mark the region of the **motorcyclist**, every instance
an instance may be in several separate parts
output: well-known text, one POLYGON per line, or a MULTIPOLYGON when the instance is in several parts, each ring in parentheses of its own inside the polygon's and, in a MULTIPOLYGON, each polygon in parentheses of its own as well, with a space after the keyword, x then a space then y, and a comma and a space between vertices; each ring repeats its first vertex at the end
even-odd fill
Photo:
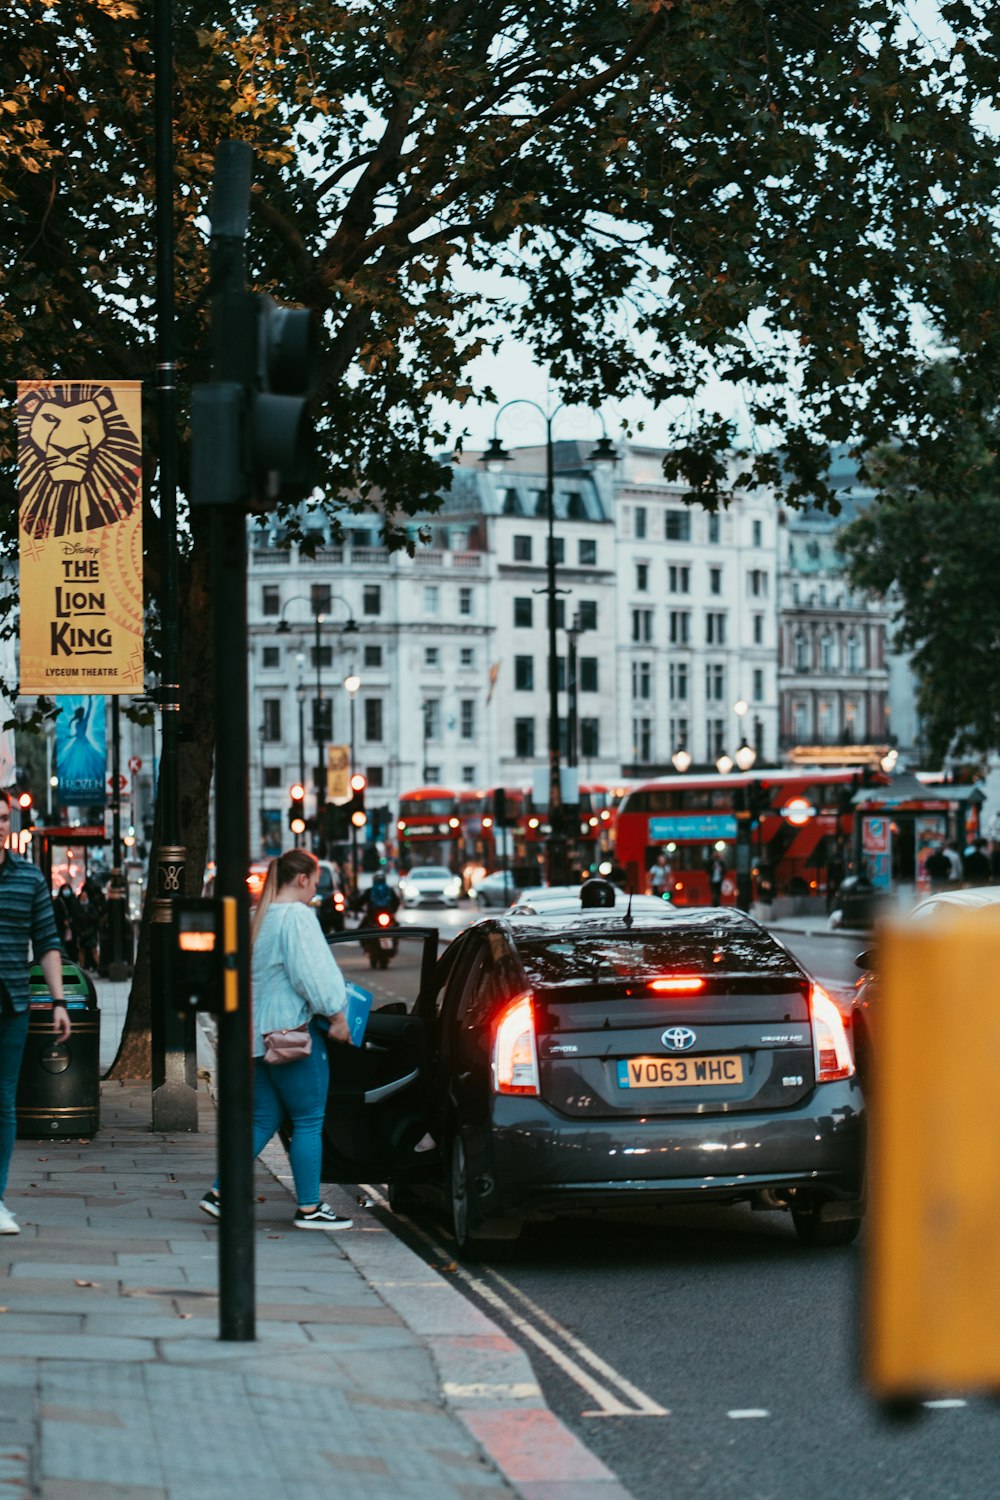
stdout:
POLYGON ((384 873, 380 869, 373 877, 372 883, 366 895, 362 918, 362 926, 369 927, 376 925, 379 913, 386 912, 393 917, 400 904, 398 894, 389 886, 384 873))

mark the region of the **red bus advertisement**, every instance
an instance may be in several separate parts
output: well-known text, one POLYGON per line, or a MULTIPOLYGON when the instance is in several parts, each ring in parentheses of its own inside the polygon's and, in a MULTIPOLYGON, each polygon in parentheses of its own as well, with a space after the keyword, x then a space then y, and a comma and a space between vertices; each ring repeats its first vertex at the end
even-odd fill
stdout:
POLYGON ((401 868, 408 869, 416 865, 442 865, 458 873, 460 867, 459 847, 460 839, 460 824, 458 814, 458 795, 454 790, 437 786, 425 786, 401 793, 396 824, 398 859, 401 868))
MULTIPOLYGON (((737 831, 742 820, 748 832, 752 897, 757 899, 763 887, 778 895, 825 897, 828 886, 835 887, 846 871, 854 820, 851 801, 860 779, 856 768, 821 770, 764 770, 730 774, 676 775, 643 783, 628 791, 618 810, 616 822, 616 854, 632 890, 648 890, 648 873, 662 852, 669 867, 667 886, 676 905, 706 905, 712 902, 710 871, 717 855, 725 867, 721 890, 722 904, 734 904, 737 896, 737 831)), ((884 783, 888 778, 875 772, 871 780, 884 783)))

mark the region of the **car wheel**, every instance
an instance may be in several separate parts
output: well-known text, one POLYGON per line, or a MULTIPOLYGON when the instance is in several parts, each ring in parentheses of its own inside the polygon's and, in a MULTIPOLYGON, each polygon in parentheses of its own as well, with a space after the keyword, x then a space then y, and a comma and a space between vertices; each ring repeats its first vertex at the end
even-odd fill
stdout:
POLYGON ((387 1187, 387 1196, 390 1209, 393 1213, 410 1215, 416 1213, 421 1205, 421 1200, 412 1188, 398 1182, 388 1182, 387 1187))
POLYGON ((450 1185, 450 1200, 452 1228, 459 1257, 469 1262, 503 1257, 512 1242, 520 1236, 522 1224, 514 1220, 483 1220, 475 1204, 470 1179, 464 1144, 460 1135, 456 1134, 452 1143, 450 1185))
POLYGON ((822 1220, 816 1212, 797 1211, 793 1209, 792 1216, 796 1234, 800 1243, 810 1248, 830 1248, 846 1246, 854 1242, 860 1232, 862 1220, 858 1219, 822 1220))

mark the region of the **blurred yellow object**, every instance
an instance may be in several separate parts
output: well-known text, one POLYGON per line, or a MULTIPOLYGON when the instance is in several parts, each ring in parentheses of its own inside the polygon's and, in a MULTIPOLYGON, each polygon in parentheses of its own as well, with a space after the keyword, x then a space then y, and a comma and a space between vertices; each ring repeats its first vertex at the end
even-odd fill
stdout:
POLYGON ((994 909, 944 911, 928 924, 892 922, 879 929, 879 1012, 869 1116, 868 1225, 862 1341, 865 1379, 873 1394, 886 1402, 918 1400, 950 1390, 1000 1391, 1000 922, 994 909))

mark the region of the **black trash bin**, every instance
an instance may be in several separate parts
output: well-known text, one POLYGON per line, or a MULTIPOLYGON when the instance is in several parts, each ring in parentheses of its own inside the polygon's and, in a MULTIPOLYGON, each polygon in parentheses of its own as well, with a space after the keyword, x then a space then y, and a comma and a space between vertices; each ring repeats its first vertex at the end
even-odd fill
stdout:
POLYGON ((31 1011, 27 1040, 16 1096, 17 1136, 30 1139, 93 1136, 99 1128, 100 1104, 100 1014, 94 982, 78 965, 63 959, 63 992, 72 1023, 72 1033, 67 1042, 57 1042, 51 1026, 51 996, 39 964, 33 967, 30 975, 31 1011))
POLYGON ((844 927, 865 928, 872 926, 885 904, 884 894, 876 889, 865 875, 850 875, 841 882, 837 894, 836 905, 841 911, 841 923, 844 927))

